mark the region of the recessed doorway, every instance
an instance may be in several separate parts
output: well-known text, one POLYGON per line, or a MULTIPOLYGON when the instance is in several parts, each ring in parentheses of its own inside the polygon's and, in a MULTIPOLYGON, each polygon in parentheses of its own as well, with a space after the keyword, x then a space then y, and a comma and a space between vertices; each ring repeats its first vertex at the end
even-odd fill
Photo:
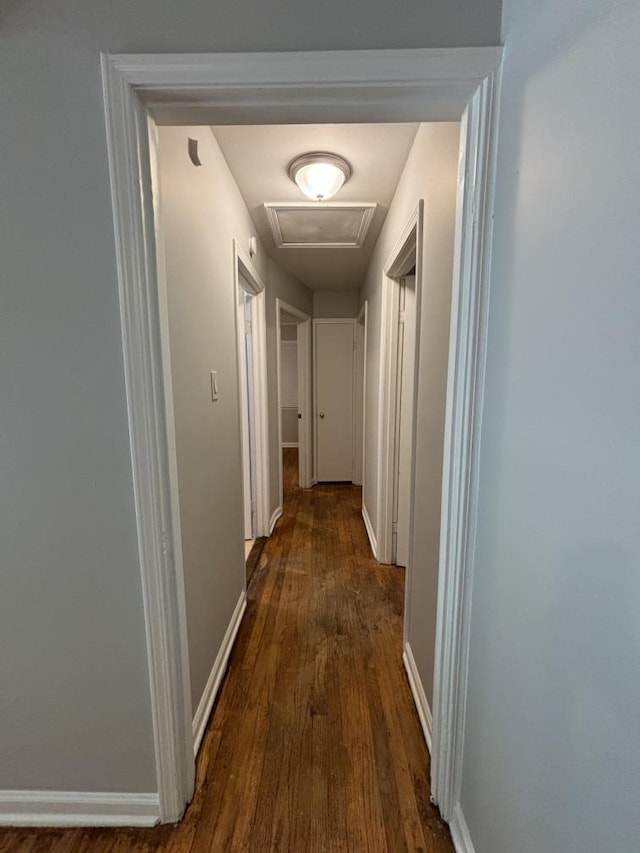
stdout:
POLYGON ((175 515, 164 408, 157 297, 157 274, 151 175, 154 142, 147 137, 150 119, 167 124, 272 123, 362 121, 457 121, 462 119, 457 213, 451 353, 448 378, 440 571, 442 581, 439 606, 432 767, 433 794, 446 819, 452 820, 459 797, 461 744, 467 660, 466 605, 470 581, 470 561, 465 542, 474 524, 474 477, 482 395, 484 342, 486 334, 486 283, 489 269, 493 170, 495 159, 495 73, 502 55, 501 48, 475 48, 467 50, 425 50, 243 55, 103 57, 104 85, 115 222, 132 458, 142 582, 145 604, 161 821, 178 819, 193 789, 194 767, 189 721, 190 704, 185 687, 184 618, 175 559, 175 515))
POLYGON ((295 451, 297 472, 297 485, 303 489, 310 488, 313 484, 312 458, 313 453, 311 353, 311 316, 277 297, 276 304, 277 391, 278 406, 279 488, 280 507, 282 508, 284 477, 283 454, 285 450, 295 451))

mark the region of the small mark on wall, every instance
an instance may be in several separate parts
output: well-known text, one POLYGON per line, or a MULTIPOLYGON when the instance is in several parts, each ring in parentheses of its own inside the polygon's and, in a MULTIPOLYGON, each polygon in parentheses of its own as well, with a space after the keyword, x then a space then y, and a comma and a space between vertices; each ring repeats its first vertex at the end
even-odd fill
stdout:
POLYGON ((202 165, 198 152, 198 140, 194 138, 188 137, 188 153, 193 165, 197 167, 202 165))

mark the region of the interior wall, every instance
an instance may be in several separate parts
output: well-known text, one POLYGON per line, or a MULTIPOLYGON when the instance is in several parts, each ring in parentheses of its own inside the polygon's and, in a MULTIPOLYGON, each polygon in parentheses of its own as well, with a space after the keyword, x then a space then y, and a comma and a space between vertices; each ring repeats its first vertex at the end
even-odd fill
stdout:
POLYGON ((297 341, 297 325, 292 323, 288 323, 284 324, 281 324, 280 331, 281 337, 281 341, 297 341))
POLYGON ((412 594, 406 616, 407 634, 428 702, 432 704, 434 650, 439 542, 442 465, 453 253, 459 136, 459 123, 429 123, 420 126, 372 258, 360 299, 368 299, 367 395, 364 490, 363 501, 376 536, 378 538, 378 444, 379 384, 382 284, 384 264, 421 198, 424 202, 423 278, 418 376, 413 556, 410 568, 412 594))
POLYGON ((504 25, 508 50, 505 58, 499 141, 487 375, 483 425, 478 524, 470 642, 470 674, 463 770, 462 806, 477 853, 637 851, 640 843, 639 633, 640 567, 640 377, 639 290, 640 171, 638 167, 640 50, 640 4, 631 0, 605 6, 595 0, 540 0, 536 3, 506 0, 504 25))
POLYGON ((395 7, 381 0, 340 3, 241 0, 223 5, 199 0, 145 0, 87 4, 81 0, 7 1, 0 4, 2 59, 0 173, 1 177, 2 307, 0 314, 0 361, 3 367, 0 538, 3 544, 0 622, 3 649, 0 682, 11 703, 3 707, 0 729, 0 787, 133 791, 154 790, 155 782, 143 609, 132 486, 117 279, 100 68, 100 52, 199 52, 350 49, 495 44, 500 37, 500 0, 408 0, 399 16, 395 7))
POLYGON ((355 318, 358 314, 358 291, 340 290, 313 290, 313 318, 318 319, 345 318, 355 318))
MULTIPOLYGON (((246 248, 254 232, 253 224, 220 150, 209 128, 159 128, 159 160, 162 225, 164 234, 176 446, 193 710, 197 707, 245 581, 241 453, 234 282, 233 239, 246 248), (197 138, 202 166, 195 168, 188 157, 188 137, 197 138), (218 402, 211 401, 210 370, 217 370, 220 393, 218 402)), ((267 278, 263 251, 253 259, 261 277, 267 278)))
POLYGON ((423 283, 420 305, 421 320, 418 359, 417 419, 414 465, 415 476, 414 523, 412 543, 411 592, 405 624, 407 640, 410 644, 427 700, 432 707, 439 558, 443 451, 453 267, 459 137, 459 124, 426 125, 418 141, 424 164, 428 164, 423 186, 424 210, 423 283))
POLYGON ((272 260, 267 257, 267 288, 266 311, 267 337, 267 362, 269 393, 268 399, 270 430, 269 436, 270 454, 270 494, 271 512, 274 513, 280 510, 280 480, 278 460, 281 450, 279 445, 277 428, 271 428, 271 424, 277 424, 279 416, 277 393, 277 325, 279 320, 276 309, 276 298, 311 316, 313 309, 313 295, 311 290, 299 282, 295 277, 272 260))
POLYGON ((282 425, 282 438, 283 446, 297 446, 299 441, 297 411, 291 407, 283 407, 281 411, 282 425))

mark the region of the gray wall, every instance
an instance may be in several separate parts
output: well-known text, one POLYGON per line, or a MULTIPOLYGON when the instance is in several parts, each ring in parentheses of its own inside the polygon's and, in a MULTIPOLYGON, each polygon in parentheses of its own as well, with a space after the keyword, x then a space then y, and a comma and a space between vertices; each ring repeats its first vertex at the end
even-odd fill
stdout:
POLYGON ((297 326, 294 324, 281 324, 281 341, 297 341, 297 326))
POLYGON ((455 124, 422 125, 416 138, 416 155, 420 154, 422 174, 412 173, 409 184, 420 188, 425 204, 423 259, 424 278, 421 307, 420 349, 418 355, 417 429, 415 459, 415 490, 411 577, 411 594, 406 622, 407 634, 428 702, 432 706, 440 532, 442 467, 452 281, 457 169, 459 144, 459 125, 455 124))
POLYGON ((640 674, 640 441, 640 203, 639 3, 633 0, 604 5, 596 0, 507 1, 504 22, 507 46, 501 118, 487 379, 482 446, 479 525, 472 610, 471 651, 462 804, 477 853, 601 853, 635 853, 640 847, 640 674))
MULTIPOLYGON (((255 229, 214 136, 207 127, 193 128, 159 128, 159 156, 162 220, 165 248, 174 414, 193 712, 200 700, 238 599, 245 585, 242 476, 235 313, 233 239, 246 249, 255 229), (201 167, 195 168, 188 157, 188 137, 198 138, 201 167), (221 397, 214 404, 211 399, 210 372, 217 369, 221 397)), ((259 250, 254 260, 259 273, 266 279, 265 253, 259 250)))
POLYGON ((152 790, 155 786, 144 627, 130 467, 112 219, 99 62, 99 52, 284 50, 493 44, 499 39, 500 0, 409 0, 401 10, 382 0, 339 3, 240 0, 230 3, 111 0, 107 5, 77 0, 4 0, 0 6, 2 143, 0 147, 2 294, 0 317, 0 363, 2 367, 2 469, 0 473, 0 540, 3 544, 0 613, 2 655, 0 684, 11 701, 3 705, 0 726, 0 788, 152 790))
POLYGON ((298 421, 297 410, 290 408, 282 408, 281 412, 282 420, 282 438, 283 444, 297 444, 299 436, 298 429, 298 421))
POLYGON ((423 281, 418 378, 413 557, 410 568, 412 593, 407 616, 408 638, 428 701, 432 703, 443 444, 455 214, 459 129, 458 123, 432 123, 420 125, 372 259, 360 299, 368 299, 367 398, 364 483, 365 492, 363 497, 376 537, 378 533, 377 470, 379 458, 377 435, 379 398, 380 325, 382 273, 389 255, 422 197, 425 203, 423 254, 423 281))
POLYGON ((358 301, 358 291, 342 290, 313 290, 313 314, 314 318, 356 318, 359 310, 358 301))

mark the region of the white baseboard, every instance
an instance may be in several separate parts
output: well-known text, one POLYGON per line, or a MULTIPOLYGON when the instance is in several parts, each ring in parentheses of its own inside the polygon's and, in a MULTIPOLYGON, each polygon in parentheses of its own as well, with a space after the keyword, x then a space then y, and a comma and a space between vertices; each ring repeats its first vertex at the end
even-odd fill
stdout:
POLYGON ((270 520, 269 525, 269 536, 272 534, 278 519, 282 516, 283 512, 282 507, 278 507, 273 513, 270 520))
POLYGON ((452 822, 451 820, 450 829, 456 853, 475 853, 475 849, 471 837, 460 803, 455 806, 452 822))
POLYGON ((405 668, 425 739, 430 755, 432 748, 432 713, 426 697, 412 651, 409 643, 406 643, 403 655, 403 660, 405 668))
POLYGON ((298 448, 300 443, 296 442, 284 442, 284 440, 281 444, 282 449, 283 448, 298 448))
POLYGON ((377 561, 378 557, 377 541, 373 531, 373 527, 366 507, 363 503, 361 512, 369 540, 373 556, 377 561))
POLYGON ((197 755, 211 711, 224 675, 232 648, 246 608, 246 593, 243 589, 235 608, 220 648, 215 660, 202 696, 194 715, 193 722, 194 754, 197 755))
MULTIPOLYGON (((427 746, 431 755, 432 748, 432 713, 425 695, 410 644, 406 642, 403 657, 403 661, 427 746)), ((456 853, 476 853, 473 845, 469 831, 460 803, 454 809, 453 818, 450 824, 450 829, 456 853)))
POLYGON ((159 794, 48 791, 16 790, 0 791, 0 826, 152 826, 159 822, 159 794))

